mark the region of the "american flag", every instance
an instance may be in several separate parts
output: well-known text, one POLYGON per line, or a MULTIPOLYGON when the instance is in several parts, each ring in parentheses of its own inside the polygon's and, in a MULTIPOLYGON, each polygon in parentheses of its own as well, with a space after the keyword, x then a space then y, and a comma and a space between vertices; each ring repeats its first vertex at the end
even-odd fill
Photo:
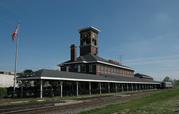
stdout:
POLYGON ((19 25, 20 27, 19 23, 16 27, 15 31, 12 33, 12 40, 15 41, 18 33, 19 31, 19 25))

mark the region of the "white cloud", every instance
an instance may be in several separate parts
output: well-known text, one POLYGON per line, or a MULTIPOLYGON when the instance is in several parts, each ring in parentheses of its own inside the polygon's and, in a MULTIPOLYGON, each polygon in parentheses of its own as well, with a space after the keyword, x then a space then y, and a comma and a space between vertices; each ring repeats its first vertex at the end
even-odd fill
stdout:
POLYGON ((178 68, 179 60, 179 55, 173 55, 169 56, 155 57, 146 58, 142 58, 130 60, 127 60, 124 62, 131 66, 137 71, 135 72, 141 72, 145 74, 145 73, 152 76, 153 77, 157 80, 162 80, 165 76, 169 76, 173 79, 179 79, 179 66, 178 68))
POLYGON ((157 57, 143 58, 133 59, 129 60, 125 60, 125 62, 131 64, 135 65, 146 64, 150 64, 161 63, 168 62, 166 63, 173 62, 179 62, 179 55, 172 55, 170 56, 157 57))

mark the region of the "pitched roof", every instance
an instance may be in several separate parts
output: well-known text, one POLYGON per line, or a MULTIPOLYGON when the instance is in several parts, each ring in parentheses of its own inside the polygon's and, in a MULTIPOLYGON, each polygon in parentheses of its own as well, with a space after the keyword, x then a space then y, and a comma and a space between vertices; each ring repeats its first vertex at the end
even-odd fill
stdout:
POLYGON ((37 79, 43 79, 60 80, 64 80, 79 81, 83 81, 100 82, 112 82, 129 83, 156 83, 158 84, 159 82, 148 80, 143 80, 139 78, 133 77, 116 76, 110 75, 99 75, 101 76, 91 74, 77 73, 71 72, 67 72, 55 70, 42 69, 42 70, 37 71, 33 76, 24 78, 17 78, 20 80, 37 79))
POLYGON ((140 78, 154 79, 152 77, 144 74, 138 73, 137 73, 133 76, 140 78))
POLYGON ((91 30, 98 33, 99 31, 100 33, 100 30, 92 26, 89 27, 80 29, 79 32, 81 32, 91 30))
POLYGON ((124 68, 128 69, 133 70, 133 69, 129 67, 116 62, 110 62, 113 60, 108 60, 93 54, 90 54, 90 53, 83 56, 78 57, 76 61, 73 61, 69 60, 64 62, 64 63, 58 65, 61 66, 63 64, 68 64, 79 63, 83 63, 98 62, 99 63, 111 65, 124 68))

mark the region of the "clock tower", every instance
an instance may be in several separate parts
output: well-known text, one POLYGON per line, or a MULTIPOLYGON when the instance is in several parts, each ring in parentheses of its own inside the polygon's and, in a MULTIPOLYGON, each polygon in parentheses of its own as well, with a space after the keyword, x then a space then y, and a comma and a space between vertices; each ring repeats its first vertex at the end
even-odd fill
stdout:
POLYGON ((98 33, 100 32, 97 28, 91 27, 86 28, 80 29, 79 34, 80 32, 80 56, 82 56, 88 54, 92 54, 97 55, 98 53, 98 33))

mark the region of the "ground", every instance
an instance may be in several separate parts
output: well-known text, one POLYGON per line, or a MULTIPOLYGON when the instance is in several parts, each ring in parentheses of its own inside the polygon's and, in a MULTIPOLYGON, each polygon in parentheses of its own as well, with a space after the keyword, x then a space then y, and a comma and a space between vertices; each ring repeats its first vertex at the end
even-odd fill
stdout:
POLYGON ((106 106, 102 108, 99 108, 84 112, 79 113, 82 114, 179 114, 179 87, 177 87, 173 89, 163 90, 154 94, 140 98, 133 100, 128 101, 121 103, 117 103, 106 106))
POLYGON ((88 96, 70 97, 55 97, 39 99, 40 98, 13 99, 0 99, 0 113, 19 113, 23 114, 27 113, 32 114, 70 114, 74 113, 85 114, 179 114, 179 87, 177 87, 172 89, 158 90, 140 91, 130 92, 116 93, 97 95, 88 96))

